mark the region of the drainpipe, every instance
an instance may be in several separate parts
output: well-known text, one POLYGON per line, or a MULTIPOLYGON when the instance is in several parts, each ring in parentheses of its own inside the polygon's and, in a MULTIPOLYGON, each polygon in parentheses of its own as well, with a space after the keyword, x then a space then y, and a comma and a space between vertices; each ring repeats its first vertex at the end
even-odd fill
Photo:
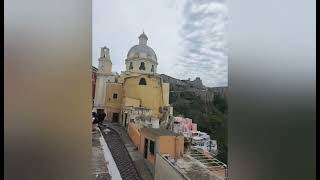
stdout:
POLYGON ((138 151, 140 151, 141 139, 141 134, 142 132, 138 130, 139 134, 139 140, 138 151))
POLYGON ((175 159, 177 160, 179 156, 179 136, 176 136, 175 141, 175 143, 176 155, 175 159))

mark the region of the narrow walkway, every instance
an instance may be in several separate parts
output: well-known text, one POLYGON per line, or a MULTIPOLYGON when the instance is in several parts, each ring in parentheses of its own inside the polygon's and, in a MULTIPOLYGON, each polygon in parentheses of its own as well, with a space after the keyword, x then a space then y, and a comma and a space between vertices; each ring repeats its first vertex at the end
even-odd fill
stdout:
POLYGON ((107 164, 109 162, 106 162, 104 155, 102 146, 99 139, 101 136, 99 131, 94 131, 96 132, 92 132, 92 157, 91 161, 92 173, 92 180, 111 180, 111 177, 108 171, 107 164))
POLYGON ((115 162, 117 166, 121 176, 123 180, 140 180, 139 174, 138 173, 131 159, 129 154, 120 137, 118 133, 114 130, 110 128, 104 126, 100 126, 101 132, 109 148, 115 162))
POLYGON ((120 135, 121 139, 125 146, 140 176, 141 180, 154 180, 153 176, 151 173, 153 166, 152 168, 150 164, 146 164, 149 163, 144 159, 142 155, 138 150, 130 139, 125 129, 117 123, 107 123, 106 126, 116 131, 120 135))

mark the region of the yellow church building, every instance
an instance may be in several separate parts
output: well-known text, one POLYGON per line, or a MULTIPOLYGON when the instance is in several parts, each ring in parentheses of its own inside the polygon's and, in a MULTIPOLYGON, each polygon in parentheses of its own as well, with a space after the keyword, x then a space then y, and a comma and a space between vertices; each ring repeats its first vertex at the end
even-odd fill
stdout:
POLYGON ((158 60, 156 54, 152 48, 147 45, 148 38, 144 32, 139 37, 139 44, 133 46, 129 51, 125 60, 125 71, 122 71, 120 75, 112 72, 112 64, 109 53, 109 49, 106 47, 101 48, 101 52, 99 60, 99 65, 97 73, 96 88, 94 103, 94 109, 99 113, 104 111, 107 115, 105 121, 118 122, 127 128, 128 122, 134 122, 143 126, 158 128, 158 127, 163 125, 165 126, 172 114, 172 108, 169 103, 169 83, 164 83, 157 72, 158 60))

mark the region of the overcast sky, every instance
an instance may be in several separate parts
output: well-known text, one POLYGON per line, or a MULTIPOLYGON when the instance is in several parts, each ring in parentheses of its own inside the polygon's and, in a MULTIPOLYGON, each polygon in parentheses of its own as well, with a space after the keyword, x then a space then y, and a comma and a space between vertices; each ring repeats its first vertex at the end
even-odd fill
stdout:
POLYGON ((138 44, 138 36, 144 31, 149 38, 148 45, 153 48, 157 55, 158 59, 158 73, 163 73, 179 79, 184 79, 200 77, 205 85, 210 86, 227 86, 227 72, 228 68, 226 48, 226 39, 227 11, 224 0, 122 0, 93 0, 93 65, 97 67, 100 53, 100 47, 107 46, 110 50, 110 54, 113 65, 113 71, 118 72, 125 70, 125 58, 130 48, 134 45, 138 44))

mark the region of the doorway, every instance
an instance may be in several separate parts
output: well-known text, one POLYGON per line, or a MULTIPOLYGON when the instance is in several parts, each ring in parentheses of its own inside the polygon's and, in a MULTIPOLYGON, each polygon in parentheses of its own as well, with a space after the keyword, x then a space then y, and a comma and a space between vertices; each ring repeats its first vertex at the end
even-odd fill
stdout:
POLYGON ((118 122, 119 120, 119 113, 113 113, 112 122, 118 122))
POLYGON ((127 121, 128 115, 129 114, 125 113, 125 117, 124 126, 127 127, 127 121))
POLYGON ((144 158, 147 159, 148 147, 148 139, 145 138, 144 147, 144 158))

